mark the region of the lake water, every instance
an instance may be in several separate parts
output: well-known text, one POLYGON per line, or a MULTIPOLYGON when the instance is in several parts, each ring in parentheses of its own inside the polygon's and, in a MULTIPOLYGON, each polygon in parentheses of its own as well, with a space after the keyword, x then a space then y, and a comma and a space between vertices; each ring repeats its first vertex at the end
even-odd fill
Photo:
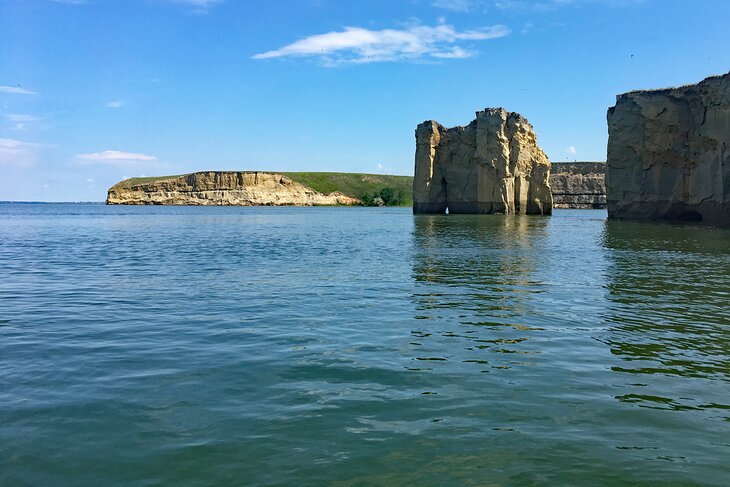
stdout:
POLYGON ((730 231, 692 226, 607 222, 605 210, 558 210, 551 218, 453 215, 413 216, 409 209, 124 207, 62 204, 4 204, 0 206, 0 485, 559 485, 728 485, 730 481, 730 231))

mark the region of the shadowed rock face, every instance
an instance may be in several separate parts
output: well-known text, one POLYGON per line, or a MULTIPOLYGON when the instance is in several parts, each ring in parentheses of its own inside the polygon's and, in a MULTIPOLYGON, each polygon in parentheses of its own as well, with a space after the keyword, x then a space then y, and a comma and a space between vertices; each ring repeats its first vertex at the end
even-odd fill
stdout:
POLYGON ((730 226, 730 73, 723 76, 708 78, 696 85, 653 91, 636 91, 617 96, 617 104, 608 111, 609 140, 608 144, 607 197, 609 217, 620 219, 660 219, 686 221, 701 221, 717 225, 730 226))
POLYGON ((106 204, 148 205, 192 205, 215 206, 302 206, 325 205, 350 205, 359 203, 358 199, 339 193, 323 194, 279 174, 258 172, 200 172, 191 174, 132 184, 125 181, 114 186, 108 192, 106 204))
POLYGON ((602 162, 578 162, 574 163, 553 163, 551 167, 550 182, 553 198, 554 208, 593 209, 606 208, 605 179, 605 172, 606 164, 602 162))
POLYGON ((414 213, 458 213, 550 214, 552 210, 552 197, 549 183, 550 163, 547 157, 537 144, 534 130, 527 120, 520 115, 500 108, 477 111, 476 119, 466 126, 446 129, 435 121, 427 121, 417 126, 416 133, 416 145, 413 205, 414 213))

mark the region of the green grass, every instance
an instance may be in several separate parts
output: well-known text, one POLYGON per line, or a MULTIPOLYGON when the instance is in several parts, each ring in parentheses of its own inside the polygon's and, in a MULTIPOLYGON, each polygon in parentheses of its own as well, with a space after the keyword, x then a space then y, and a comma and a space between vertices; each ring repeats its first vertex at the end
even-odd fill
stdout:
POLYGON ((138 185, 157 181, 161 181, 171 179, 178 178, 186 175, 185 174, 181 175, 163 176, 143 177, 139 177, 126 179, 114 185, 113 188, 129 188, 138 185))
POLYGON ((382 189, 388 187, 397 191, 402 195, 401 206, 412 206, 412 192, 413 178, 409 176, 379 175, 375 174, 321 172, 285 172, 284 175, 319 192, 327 194, 338 191, 346 195, 361 199, 378 192, 382 189))
MULTIPOLYGON (((282 174, 299 183, 309 187, 321 193, 328 194, 336 191, 355 198, 362 199, 370 198, 384 188, 391 188, 401 194, 400 206, 412 206, 412 190, 413 178, 409 176, 400 176, 356 173, 318 172, 292 172, 260 171, 282 174)), ((145 177, 127 179, 116 184, 113 188, 128 188, 142 184, 171 179, 180 177, 185 175, 145 177)))

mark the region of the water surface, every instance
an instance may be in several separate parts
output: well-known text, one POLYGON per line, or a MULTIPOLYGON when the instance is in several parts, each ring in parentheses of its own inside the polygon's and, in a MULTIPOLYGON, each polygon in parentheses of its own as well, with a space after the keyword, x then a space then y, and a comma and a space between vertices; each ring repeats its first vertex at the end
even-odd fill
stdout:
POLYGON ((96 205, 22 205, 0 204, 0 484, 5 485, 549 485, 727 485, 730 473, 730 232, 711 228, 607 221, 605 211, 557 210, 552 218, 452 215, 412 216, 409 209, 124 207, 96 205))

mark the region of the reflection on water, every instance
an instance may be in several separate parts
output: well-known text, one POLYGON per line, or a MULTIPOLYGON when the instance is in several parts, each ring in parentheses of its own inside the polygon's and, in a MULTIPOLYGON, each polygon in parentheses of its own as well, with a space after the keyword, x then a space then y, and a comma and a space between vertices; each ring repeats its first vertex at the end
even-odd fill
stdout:
MULTIPOLYGON (((535 323, 526 324, 525 317, 540 317, 539 302, 534 295, 543 292, 544 285, 537 269, 545 260, 540 258, 545 248, 548 219, 524 217, 489 217, 474 215, 422 215, 415 217, 413 236, 415 251, 413 269, 415 283, 424 283, 424 287, 418 286, 414 295, 418 320, 424 320, 424 326, 412 332, 414 345, 425 346, 424 352, 429 349, 430 340, 424 340, 436 334, 443 338, 461 338, 465 345, 460 361, 477 365, 485 373, 490 368, 506 368, 515 364, 531 364, 525 355, 537 354, 539 350, 528 347, 529 334, 540 329, 535 323), (433 329, 430 323, 446 324, 455 310, 459 324, 468 327, 433 329), (505 357, 504 354, 515 354, 521 358, 505 357)), ((449 357, 418 356, 418 360, 445 360, 449 357)))
POLYGON ((570 485, 725 485, 730 475, 729 325, 727 320, 730 266, 729 232, 704 228, 606 222, 606 211, 557 210, 552 217, 478 215, 412 215, 408 208, 346 208, 122 207, 97 205, 0 205, 0 485, 133 485, 570 485))
POLYGON ((606 222, 603 242, 610 260, 607 272, 608 305, 605 317, 609 329, 603 340, 622 362, 612 366, 613 371, 634 375, 637 389, 616 396, 619 400, 638 404, 643 407, 680 410, 693 409, 730 409, 730 395, 726 386, 730 379, 730 231, 715 229, 630 223, 606 222))
POLYGON ((410 341, 414 372, 436 374, 459 382, 464 399, 471 384, 486 394, 493 430, 550 443, 551 431, 569 431, 593 443, 584 443, 571 434, 570 444, 580 449, 583 462, 619 462, 625 466, 638 461, 648 478, 675 478, 689 473, 691 465, 703 465, 705 479, 722 477, 727 473, 722 459, 730 446, 730 395, 727 390, 730 377, 730 232, 711 228, 607 222, 600 212, 558 212, 551 218, 434 215, 415 217, 413 233, 414 327, 410 341), (599 443, 612 448, 616 456, 595 445, 599 443))

